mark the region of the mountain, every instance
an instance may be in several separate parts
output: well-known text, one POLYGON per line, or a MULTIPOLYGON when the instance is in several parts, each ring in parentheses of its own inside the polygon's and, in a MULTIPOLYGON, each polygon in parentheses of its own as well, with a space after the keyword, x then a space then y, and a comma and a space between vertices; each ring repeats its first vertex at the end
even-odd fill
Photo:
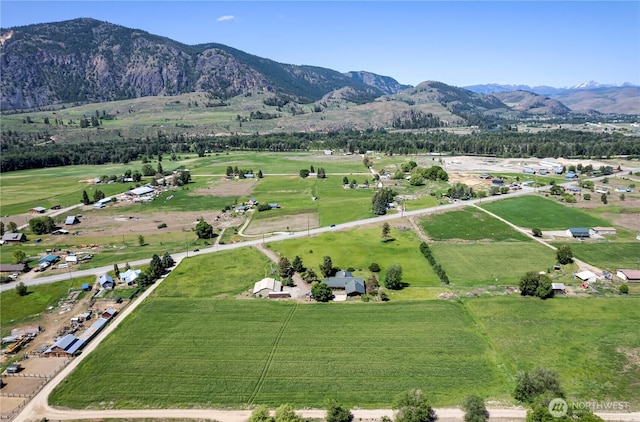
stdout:
POLYGON ((477 93, 490 94, 518 91, 526 91, 551 98, 559 101, 575 112, 591 112, 625 114, 640 114, 640 87, 629 83, 615 85, 611 84, 603 84, 593 81, 587 81, 569 88, 557 88, 546 86, 509 85, 489 84, 468 86, 465 88, 477 93))
POLYGON ((413 88, 413 86, 400 84, 393 78, 386 76, 381 76, 370 72, 362 71, 352 71, 346 73, 346 75, 359 82, 378 89, 385 94, 394 94, 406 89, 413 88))
POLYGON ((351 87, 355 93, 352 97, 361 101, 368 101, 403 87, 393 79, 365 72, 345 74, 326 68, 284 64, 249 54, 225 45, 212 43, 190 46, 143 31, 86 18, 60 22, 0 29, 0 70, 3 76, 0 82, 0 107, 4 110, 31 108, 63 103, 100 102, 156 95, 175 95, 192 92, 207 92, 214 96, 226 98, 256 90, 288 96, 301 103, 311 102, 336 89, 351 87))
POLYGON ((513 110, 539 115, 568 115, 571 111, 569 108, 559 101, 551 98, 526 91, 518 90, 519 91, 502 92, 498 92, 491 94, 513 110))

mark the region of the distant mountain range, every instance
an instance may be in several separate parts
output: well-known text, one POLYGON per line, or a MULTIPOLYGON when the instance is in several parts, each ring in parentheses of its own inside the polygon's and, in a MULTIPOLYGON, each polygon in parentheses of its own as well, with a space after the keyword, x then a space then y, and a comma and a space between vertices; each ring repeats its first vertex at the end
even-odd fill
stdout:
POLYGON ((67 21, 0 29, 0 107, 3 111, 40 108, 58 104, 92 103, 162 95, 171 96, 194 92, 205 92, 212 97, 224 99, 257 91, 274 95, 273 102, 306 104, 333 99, 385 109, 382 113, 390 119, 410 120, 434 123, 428 115, 431 111, 450 122, 464 120, 471 123, 473 115, 498 114, 516 116, 523 113, 562 116, 574 111, 592 111, 617 113, 640 114, 640 86, 607 87, 591 82, 573 88, 531 87, 524 85, 478 85, 460 88, 433 81, 426 82, 415 87, 398 83, 395 79, 364 71, 340 72, 323 67, 283 64, 216 43, 186 45, 167 38, 93 19, 83 18, 67 21), (388 105, 399 106, 392 111, 387 110, 388 105))

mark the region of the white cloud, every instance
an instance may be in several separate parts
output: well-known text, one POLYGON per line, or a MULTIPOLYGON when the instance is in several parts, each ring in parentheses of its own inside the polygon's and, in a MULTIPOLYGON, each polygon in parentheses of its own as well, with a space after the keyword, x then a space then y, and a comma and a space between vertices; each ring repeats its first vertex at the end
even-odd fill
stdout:
POLYGON ((226 15, 218 18, 217 19, 218 22, 234 20, 235 18, 235 16, 231 15, 226 15))

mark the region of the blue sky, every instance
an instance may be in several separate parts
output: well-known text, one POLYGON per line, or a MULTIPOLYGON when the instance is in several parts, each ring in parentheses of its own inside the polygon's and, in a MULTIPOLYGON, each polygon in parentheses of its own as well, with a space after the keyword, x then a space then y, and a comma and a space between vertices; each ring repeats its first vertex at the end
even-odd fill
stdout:
POLYGON ((476 1, 409 1, 405 2, 373 1, 331 2, 327 1, 231 2, 205 1, 19 1, 1 0, 0 5, 0 24, 3 28, 84 17, 89 17, 167 37, 186 44, 213 42, 225 44, 252 54, 285 63, 321 66, 341 71, 364 70, 392 77, 402 83, 415 85, 425 80, 436 80, 458 86, 487 83, 570 86, 589 80, 605 83, 640 82, 640 2, 544 1, 476 1))

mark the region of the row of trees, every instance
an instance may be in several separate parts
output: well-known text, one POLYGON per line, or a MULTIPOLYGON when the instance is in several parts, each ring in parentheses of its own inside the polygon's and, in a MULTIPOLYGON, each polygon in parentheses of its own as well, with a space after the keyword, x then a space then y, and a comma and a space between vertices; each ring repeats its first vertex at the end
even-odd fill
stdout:
POLYGON ((437 263, 429 247, 425 242, 421 242, 420 246, 420 250, 423 255, 427 260, 442 283, 449 284, 450 282, 446 273, 440 264, 437 263))
MULTIPOLYGON (((399 394, 393 399, 392 407, 395 422, 435 422, 438 418, 434 408, 430 404, 426 395, 422 390, 414 389, 399 394)), ((253 410, 248 422, 304 422, 303 417, 297 414, 290 404, 284 404, 275 409, 275 415, 271 417, 269 407, 262 405, 257 407, 253 410)), ((487 422, 489 415, 483 399, 477 396, 468 396, 463 400, 464 422, 487 422)), ((354 418, 351 409, 339 403, 335 399, 330 399, 325 402, 326 415, 324 419, 328 422, 352 422, 354 418)), ((382 422, 390 422, 391 418, 383 415, 382 422)))
POLYGON ((326 172, 324 168, 320 166, 315 172, 314 166, 310 166, 310 169, 301 169, 299 172, 300 177, 305 178, 309 177, 311 174, 315 173, 317 178, 322 179, 326 178, 326 172))
POLYGON ((205 137, 185 131, 170 134, 160 131, 142 138, 124 138, 118 129, 100 131, 100 141, 88 139, 86 134, 70 148, 68 144, 52 142, 50 133, 46 131, 22 132, 10 130, 1 132, 0 172, 68 165, 96 165, 110 163, 126 163, 146 157, 162 154, 196 153, 201 157, 208 151, 223 151, 228 149, 270 151, 295 151, 332 149, 363 153, 368 150, 379 151, 389 154, 444 153, 463 155, 488 155, 500 157, 606 157, 614 155, 640 156, 640 144, 632 138, 613 133, 596 133, 562 130, 532 133, 521 133, 509 131, 495 132, 480 131, 462 135, 439 131, 420 133, 390 133, 384 130, 346 131, 323 133, 281 133, 265 135, 233 135, 225 138, 205 137))

